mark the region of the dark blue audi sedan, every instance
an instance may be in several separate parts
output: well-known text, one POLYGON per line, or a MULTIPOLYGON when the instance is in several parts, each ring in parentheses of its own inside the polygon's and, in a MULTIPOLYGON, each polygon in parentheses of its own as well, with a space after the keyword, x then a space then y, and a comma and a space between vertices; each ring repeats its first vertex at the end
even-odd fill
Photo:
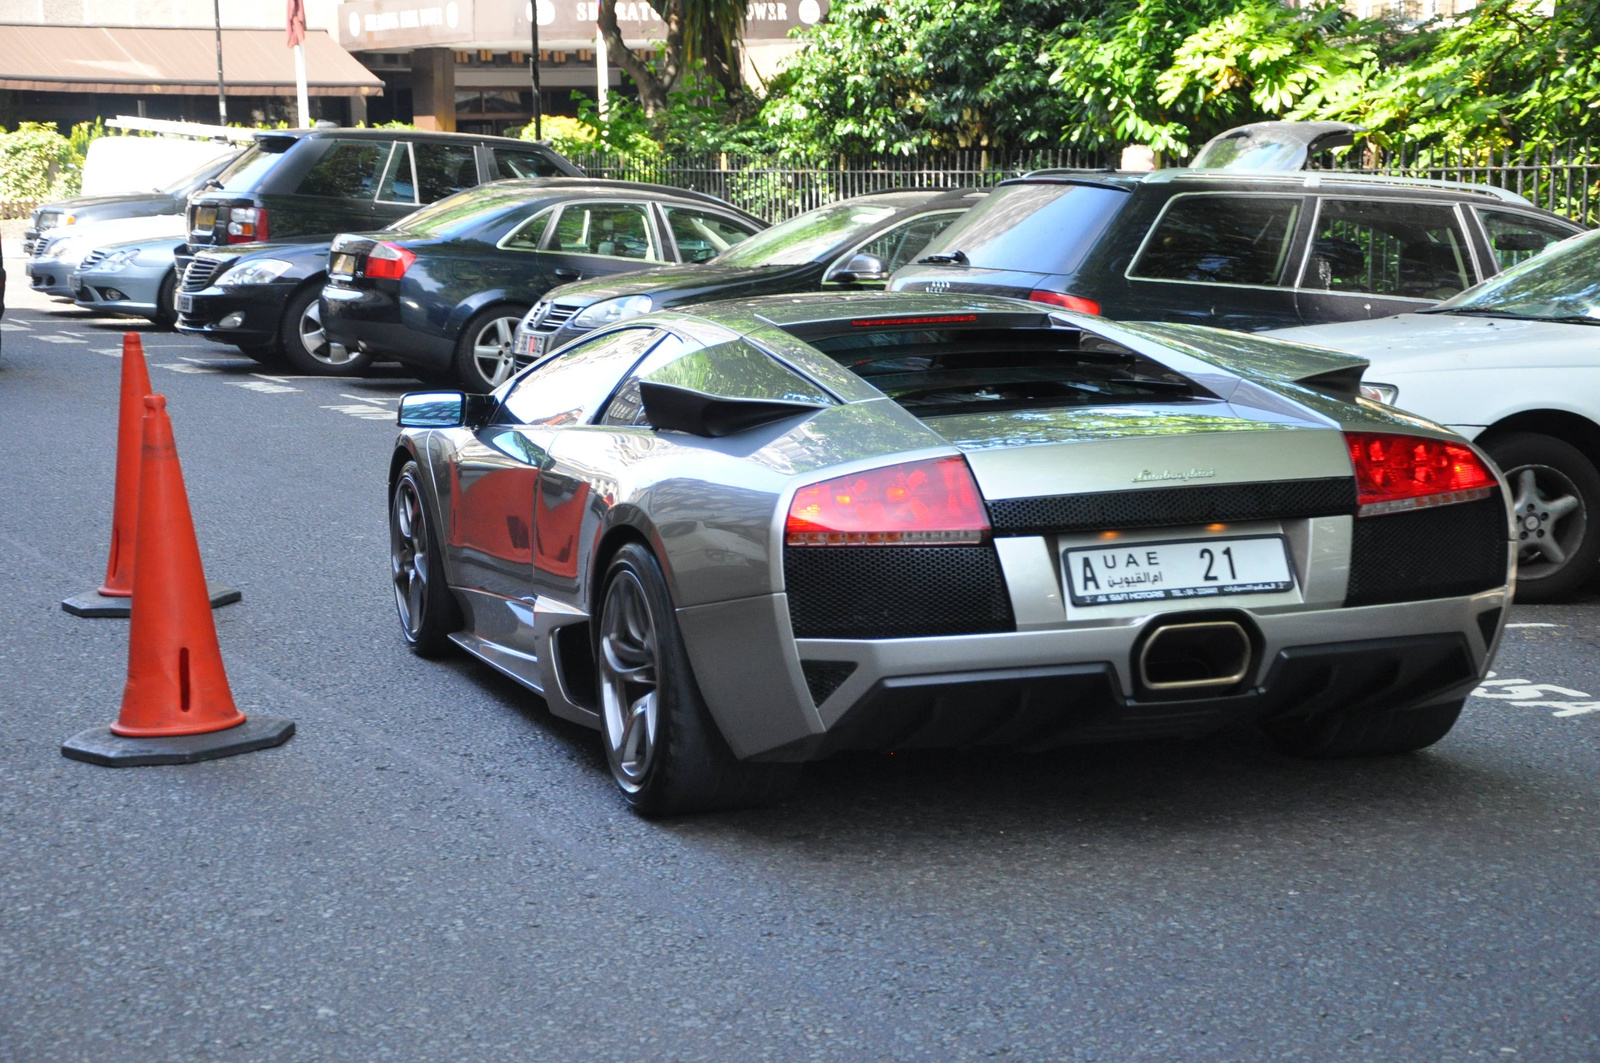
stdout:
POLYGON ((322 291, 322 321, 329 340, 352 351, 406 363, 429 379, 453 379, 470 392, 488 392, 512 373, 514 332, 520 319, 543 294, 556 285, 668 264, 702 262, 767 227, 761 220, 711 196, 661 186, 589 179, 535 179, 500 181, 457 194, 421 209, 380 232, 339 234, 330 248, 329 281, 322 291))

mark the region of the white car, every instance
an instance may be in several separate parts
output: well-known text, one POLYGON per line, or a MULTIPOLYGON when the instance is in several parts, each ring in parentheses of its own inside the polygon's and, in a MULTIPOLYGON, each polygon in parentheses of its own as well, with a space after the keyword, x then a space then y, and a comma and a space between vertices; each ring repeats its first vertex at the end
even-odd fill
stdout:
POLYGON ((1280 330, 1272 335, 1347 351, 1371 361, 1362 386, 1367 395, 1444 424, 1478 442, 1501 467, 1512 490, 1518 537, 1521 543, 1517 598, 1529 602, 1551 601, 1569 594, 1594 573, 1600 554, 1600 296, 1600 230, 1570 238, 1432 308, 1387 318, 1280 330))

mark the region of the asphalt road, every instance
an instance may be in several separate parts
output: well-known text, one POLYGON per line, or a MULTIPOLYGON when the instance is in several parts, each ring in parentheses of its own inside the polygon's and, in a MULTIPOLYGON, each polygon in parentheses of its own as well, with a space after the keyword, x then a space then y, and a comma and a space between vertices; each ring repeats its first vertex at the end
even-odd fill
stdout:
POLYGON ((1600 1059, 1600 602, 1516 609, 1495 677, 1446 740, 1425 754, 1362 762, 1304 763, 1277 756, 1254 734, 1048 753, 849 756, 809 767, 796 794, 777 809, 655 823, 634 818, 613 794, 596 735, 552 718, 537 699, 473 661, 420 662, 400 643, 388 584, 383 484, 396 395, 416 385, 396 375, 337 381, 274 376, 216 346, 143 329, 155 384, 168 397, 208 575, 243 589, 244 601, 215 614, 234 694, 245 711, 293 717, 300 733, 279 749, 194 766, 111 770, 62 759, 62 739, 116 717, 126 657, 126 622, 73 619, 57 603, 100 580, 109 539, 119 323, 24 309, 6 315, 0 364, 0 708, 0 1060, 555 1060, 794 1059, 1329 1060, 1600 1059))

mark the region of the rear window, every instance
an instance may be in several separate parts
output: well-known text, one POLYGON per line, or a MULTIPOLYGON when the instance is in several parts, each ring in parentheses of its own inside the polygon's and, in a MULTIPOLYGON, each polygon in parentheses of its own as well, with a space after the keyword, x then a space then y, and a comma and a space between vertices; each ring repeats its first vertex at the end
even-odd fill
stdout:
POLYGON ((1032 183, 1002 186, 922 249, 922 257, 960 252, 971 267, 1064 274, 1075 271, 1116 214, 1129 199, 1128 192, 1106 186, 1063 183, 1032 183))
POLYGON ((332 140, 322 157, 302 178, 295 194, 321 198, 374 199, 393 145, 390 141, 350 140, 332 140))
POLYGON ((471 189, 443 199, 422 208, 393 223, 389 228, 420 237, 454 238, 528 203, 529 191, 523 188, 490 187, 471 189))
POLYGON ((258 144, 248 149, 218 175, 217 179, 223 192, 241 192, 252 191, 258 182, 276 163, 282 156, 282 151, 266 151, 258 144))
POLYGON ((1203 194, 1177 196, 1170 200, 1149 235, 1128 275, 1135 278, 1258 286, 1278 286, 1284 283, 1284 272, 1302 201, 1296 197, 1244 196, 1203 194))
POLYGON ((918 417, 948 414, 1193 399, 1213 397, 1192 381, 1126 347, 1084 331, 1063 328, 1003 329, 974 328, 860 332, 808 341, 918 417))

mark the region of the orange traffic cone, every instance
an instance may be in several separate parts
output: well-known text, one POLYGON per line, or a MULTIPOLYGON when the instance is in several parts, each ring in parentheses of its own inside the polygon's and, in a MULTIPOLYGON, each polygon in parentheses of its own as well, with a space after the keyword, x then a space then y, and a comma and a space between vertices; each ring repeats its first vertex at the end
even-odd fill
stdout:
POLYGON ((82 733, 63 745, 64 756, 110 765, 178 763, 215 758, 280 744, 293 735, 293 722, 268 718, 248 719, 234 704, 223 665, 192 520, 164 397, 154 394, 145 398, 128 674, 118 722, 82 733))
MULTIPOLYGON (((130 616, 140 478, 140 457, 144 398, 152 392, 139 334, 127 331, 123 339, 117 454, 112 533, 105 581, 99 588, 64 599, 61 607, 71 614, 93 618, 130 616)), ((217 584, 207 589, 213 609, 242 599, 238 590, 217 584)))

